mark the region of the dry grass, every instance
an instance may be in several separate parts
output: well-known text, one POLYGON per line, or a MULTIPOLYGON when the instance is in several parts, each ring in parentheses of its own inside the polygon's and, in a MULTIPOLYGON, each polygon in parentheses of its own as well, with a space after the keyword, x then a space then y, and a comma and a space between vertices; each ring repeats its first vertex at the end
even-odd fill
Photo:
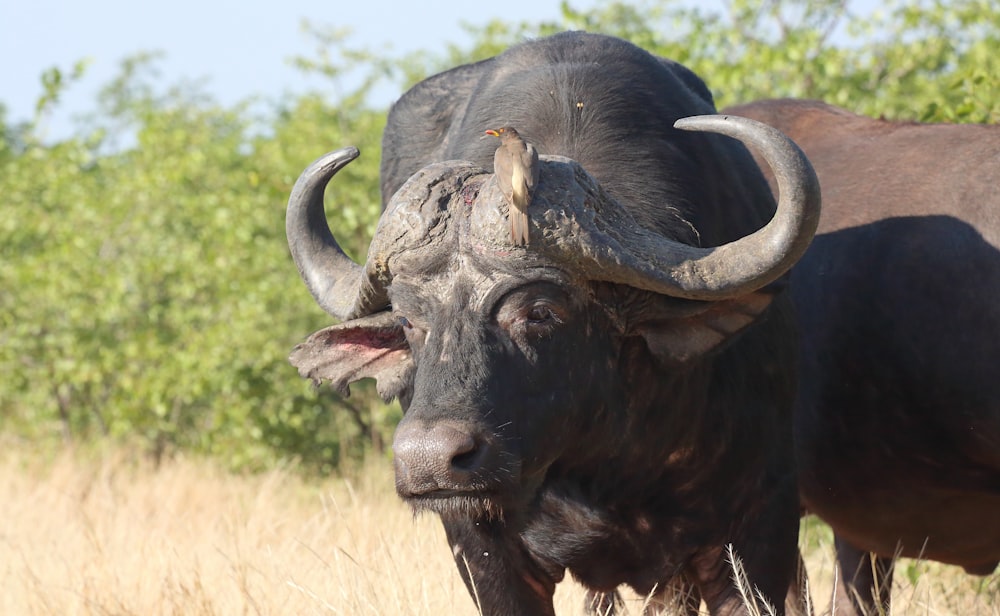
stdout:
MULTIPOLYGON (((475 614, 475 608, 457 574, 438 521, 429 515, 414 519, 393 493, 390 465, 380 462, 358 473, 356 479, 305 483, 292 471, 280 470, 257 476, 233 476, 204 461, 179 459, 156 470, 119 450, 96 459, 67 452, 44 463, 19 446, 0 453, 0 614, 113 614, 117 615, 302 614, 475 614)), ((951 614, 1000 615, 1000 581, 969 577, 950 567, 904 561, 894 594, 898 614, 951 614)), ((828 532, 810 524, 802 537, 817 605, 826 606, 832 581, 832 563, 828 532)), ((557 613, 579 614, 585 597, 581 587, 564 582, 557 593, 557 613)), ((642 598, 631 597, 626 605, 629 614, 641 614, 642 598)))

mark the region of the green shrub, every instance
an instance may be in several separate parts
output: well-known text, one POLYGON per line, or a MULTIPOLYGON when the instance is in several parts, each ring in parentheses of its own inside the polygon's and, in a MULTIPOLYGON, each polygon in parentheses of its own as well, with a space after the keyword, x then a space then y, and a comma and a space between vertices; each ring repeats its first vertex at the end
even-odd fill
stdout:
POLYGON ((81 62, 67 72, 45 71, 35 121, 14 126, 0 112, 0 193, 5 198, 0 237, 0 430, 23 439, 122 439, 137 442, 156 457, 179 449, 213 454, 235 468, 264 468, 288 456, 300 459, 306 467, 324 472, 383 443, 399 416, 398 407, 380 404, 370 385, 355 386, 355 396, 346 401, 327 389, 315 390, 286 363, 287 351, 307 334, 329 323, 298 279, 284 242, 284 203, 298 173, 319 154, 350 143, 362 147, 363 157, 345 169, 328 192, 331 223, 348 252, 362 259, 379 214, 378 165, 385 110, 368 102, 372 84, 387 77, 402 88, 435 70, 495 54, 516 40, 580 27, 625 37, 653 52, 684 62, 706 79, 720 106, 765 97, 789 96, 821 98, 863 113, 918 120, 995 122, 1000 114, 1000 17, 987 0, 928 1, 896 5, 869 16, 853 15, 839 0, 730 1, 718 12, 667 1, 638 5, 616 3, 585 12, 564 4, 560 22, 491 23, 467 29, 475 36, 473 45, 395 59, 350 47, 342 33, 310 29, 319 46, 314 58, 296 58, 297 66, 341 82, 348 66, 369 69, 361 85, 330 100, 315 94, 285 95, 263 112, 258 100, 223 108, 192 86, 164 84, 154 77, 155 54, 140 54, 123 62, 121 74, 101 92, 94 115, 68 140, 45 142, 44 119, 86 67, 81 62))

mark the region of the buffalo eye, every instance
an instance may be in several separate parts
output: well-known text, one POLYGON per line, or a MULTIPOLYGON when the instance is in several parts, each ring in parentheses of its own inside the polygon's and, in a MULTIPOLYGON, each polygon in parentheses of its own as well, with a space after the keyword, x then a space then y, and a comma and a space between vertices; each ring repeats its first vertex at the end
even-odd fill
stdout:
POLYGON ((556 319, 555 315, 549 307, 544 305, 538 305, 531 307, 526 316, 529 323, 534 324, 541 324, 556 319))
POLYGON ((526 333, 534 337, 546 337, 552 334, 558 326, 564 322, 557 308, 548 303, 537 303, 528 307, 526 311, 522 313, 522 320, 526 333))
POLYGON ((405 329, 412 329, 413 325, 406 317, 402 316, 398 316, 397 319, 400 325, 405 329))
POLYGON ((547 282, 537 282, 524 285, 511 291, 497 303, 495 316, 497 323, 515 339, 523 342, 540 340, 548 338, 570 320, 572 301, 565 288, 559 285, 547 282))

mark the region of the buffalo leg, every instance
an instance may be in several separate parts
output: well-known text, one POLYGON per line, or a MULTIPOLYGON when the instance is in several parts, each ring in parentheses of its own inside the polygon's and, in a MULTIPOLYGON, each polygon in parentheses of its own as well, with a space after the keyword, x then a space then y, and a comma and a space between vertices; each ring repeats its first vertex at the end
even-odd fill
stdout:
POLYGON ((561 578, 561 572, 545 572, 525 553, 516 533, 507 531, 502 522, 459 518, 442 521, 459 571, 482 616, 498 616, 514 614, 529 616, 555 616, 552 600, 556 582, 561 578))
POLYGON ((740 547, 737 543, 733 548, 738 564, 734 564, 729 561, 726 550, 719 548, 705 551, 696 558, 693 564, 698 578, 698 588, 712 616, 742 616, 759 613, 785 615, 785 600, 791 581, 795 575, 795 565, 794 554, 786 555, 776 553, 760 554, 761 559, 751 555, 741 556, 740 547))
POLYGON ((893 559, 876 556, 872 553, 859 550, 838 536, 835 540, 838 568, 837 586, 834 597, 834 604, 831 608, 832 616, 865 616, 889 613, 890 595, 893 573, 893 559))
POLYGON ((726 547, 720 546, 702 550, 692 560, 690 578, 696 582, 710 613, 714 616, 741 615, 772 612, 777 616, 785 615, 785 599, 797 575, 799 505, 797 493, 793 490, 778 489, 770 494, 760 495, 764 504, 753 518, 746 520, 731 544, 732 556, 726 547), (763 607, 765 602, 770 608, 763 607))

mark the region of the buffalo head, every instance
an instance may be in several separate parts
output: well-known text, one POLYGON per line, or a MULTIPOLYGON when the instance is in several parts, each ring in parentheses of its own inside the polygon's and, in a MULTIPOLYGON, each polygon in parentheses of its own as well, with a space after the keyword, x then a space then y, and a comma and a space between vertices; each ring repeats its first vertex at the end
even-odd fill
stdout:
POLYGON ((585 467, 597 451, 627 453, 626 436, 661 384, 646 365, 676 366, 678 372, 749 325, 771 302, 769 285, 781 277, 806 249, 818 222, 819 190, 810 166, 795 145, 771 128, 738 117, 704 116, 679 120, 677 128, 727 134, 748 143, 767 160, 780 184, 780 199, 774 219, 754 233, 718 247, 696 247, 644 228, 574 160, 543 155, 539 185, 530 209, 532 242, 528 248, 511 245, 506 206, 493 175, 470 163, 454 161, 433 164, 416 173, 394 195, 382 216, 365 263, 359 266, 343 254, 326 224, 322 192, 335 173, 359 154, 351 147, 319 158, 300 178, 288 203, 287 234, 291 251, 304 280, 321 307, 344 322, 317 333, 295 349, 291 359, 305 377, 330 381, 344 394, 352 381, 374 376, 384 398, 400 397, 406 412, 394 440, 397 491, 412 504, 448 515, 509 516, 531 501, 551 464, 567 458, 585 467))

